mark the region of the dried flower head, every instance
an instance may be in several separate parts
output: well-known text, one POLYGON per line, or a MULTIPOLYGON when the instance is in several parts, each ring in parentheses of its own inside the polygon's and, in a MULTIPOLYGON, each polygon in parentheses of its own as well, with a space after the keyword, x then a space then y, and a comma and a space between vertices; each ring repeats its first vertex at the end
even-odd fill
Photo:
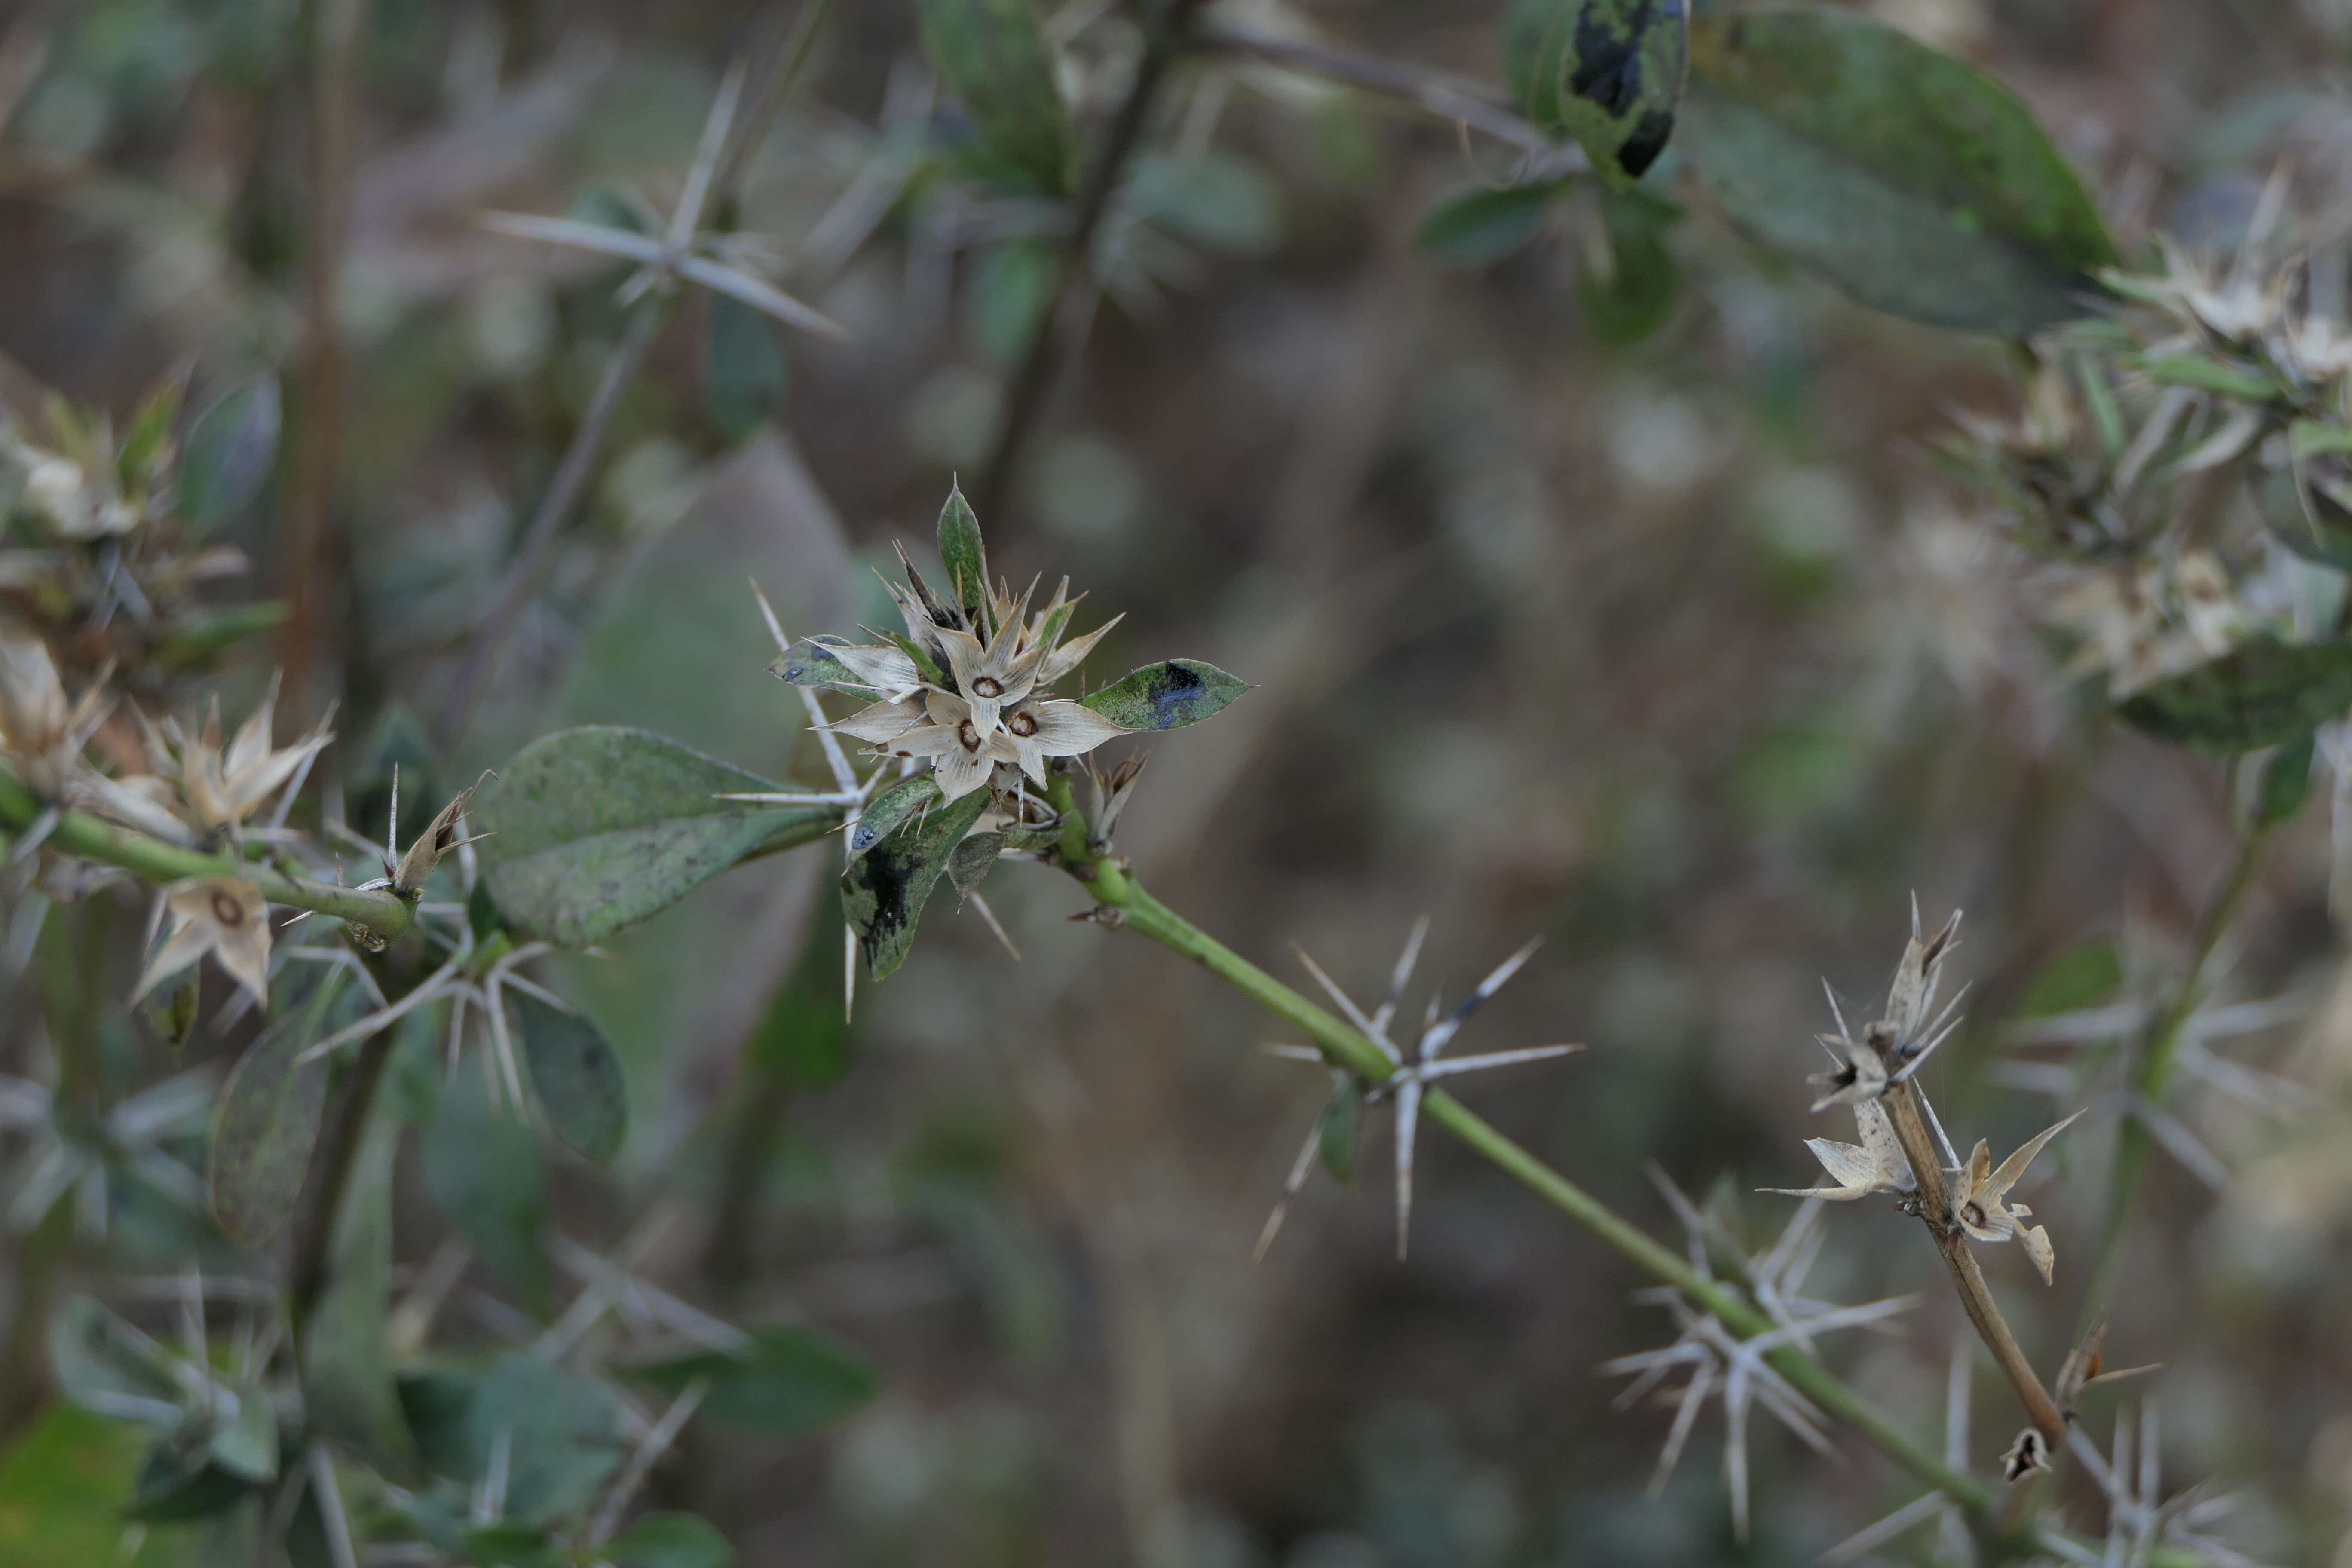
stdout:
POLYGON ((38 640, 10 632, 0 632, 0 752, 17 779, 47 802, 66 804, 79 782, 90 772, 82 761, 83 749, 111 707, 102 679, 92 683, 70 704, 46 645, 38 640))
MULTIPOLYGON (((445 855, 478 840, 480 836, 466 837, 461 830, 464 815, 480 786, 491 774, 486 771, 476 782, 449 801, 416 837, 395 866, 388 867, 391 889, 404 897, 412 897, 422 889, 445 855)), ((397 779, 394 775, 394 822, 397 822, 397 779)))
POLYGON ((190 846, 217 843, 244 832, 249 819, 282 790, 290 800, 317 755, 331 740, 331 711, 287 748, 277 748, 271 734, 278 684, 274 679, 268 694, 224 747, 216 697, 201 726, 190 727, 171 717, 147 730, 148 773, 118 780, 100 780, 93 787, 93 805, 126 825, 174 843, 190 846))
POLYGON ((1849 1144, 1825 1139, 1807 1139, 1807 1146, 1838 1184, 1832 1188, 1760 1189, 1770 1194, 1849 1202, 1877 1194, 1906 1199, 1916 1193, 1916 1182, 1883 1106, 1871 1099, 1853 1104, 1861 1143, 1849 1144))
POLYGON ((2054 1256, 2045 1227, 2022 1224, 2032 1212, 2023 1205, 2008 1203, 2007 1194, 2023 1176, 2044 1145, 2084 1113, 2077 1111, 2035 1136, 1996 1168, 1991 1164, 1988 1142, 1980 1139, 1950 1193, 1950 1222, 1979 1242, 1996 1243, 2018 1239, 2047 1284, 2053 1281, 2054 1256))
POLYGON ((146 968, 131 999, 135 1002, 162 982, 212 953, 225 971, 265 1009, 268 1004, 270 939, 267 903, 258 887, 237 878, 206 878, 177 883, 163 890, 173 929, 146 968))

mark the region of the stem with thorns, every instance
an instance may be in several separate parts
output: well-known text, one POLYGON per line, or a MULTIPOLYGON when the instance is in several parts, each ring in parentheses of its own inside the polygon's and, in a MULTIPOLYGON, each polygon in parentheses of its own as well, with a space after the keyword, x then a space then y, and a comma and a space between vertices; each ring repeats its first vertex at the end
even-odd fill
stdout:
MULTIPOLYGON (((1303 1031, 1335 1063, 1375 1084, 1385 1080, 1395 1068, 1373 1042, 1336 1016, 1190 924, 1157 900, 1114 858, 1087 851, 1085 826, 1069 805, 1067 778, 1056 777, 1053 788, 1066 824, 1056 862, 1085 885, 1098 904, 1120 910, 1121 924, 1197 963, 1233 988, 1303 1031)), ((1430 1090, 1422 1112, 1655 1278, 1676 1288, 1744 1339, 1773 1331, 1775 1324, 1443 1091, 1430 1090)), ((1817 1361, 1789 1346, 1765 1355, 1773 1369, 1824 1411, 1853 1426, 1902 1467, 1950 1497, 1979 1522, 1989 1520, 1996 1500, 1992 1489, 1976 1478, 1952 1468, 1881 1414, 1817 1361)))
POLYGON ((2000 1314, 1964 1232, 1952 1221, 1950 1195, 1937 1152, 1920 1111, 1915 1085, 1907 1081, 1891 1086, 1883 1100, 1917 1186, 1917 1211, 1949 1270, 1967 1315, 2021 1402, 2031 1423, 2051 1453, 2062 1452, 2065 1446, 2065 1419, 2000 1314))
MULTIPOLYGON (((106 822, 76 809, 62 812, 43 847, 121 868, 158 884, 208 878, 235 878, 254 884, 268 901, 310 910, 364 928, 389 942, 404 934, 413 920, 414 905, 390 891, 366 891, 289 875, 226 852, 208 852, 181 847, 106 822)), ((29 827, 44 814, 44 804, 16 779, 0 770, 0 827, 17 832, 29 827)))
MULTIPOLYGON (((2132 1093, 2138 1101, 2157 1105, 2168 1089, 2183 1030, 2200 1005, 2206 969, 2253 885, 2275 824, 2259 820, 2246 831, 2231 870, 2201 917, 2191 958, 2170 1001, 2147 1026, 2133 1074, 2132 1093)), ((2100 1313, 2116 1283, 2138 1184, 2147 1162, 2153 1138, 2142 1120, 2127 1112, 2120 1124, 2109 1190, 2108 1207, 2081 1316, 2086 1328, 2100 1313)))

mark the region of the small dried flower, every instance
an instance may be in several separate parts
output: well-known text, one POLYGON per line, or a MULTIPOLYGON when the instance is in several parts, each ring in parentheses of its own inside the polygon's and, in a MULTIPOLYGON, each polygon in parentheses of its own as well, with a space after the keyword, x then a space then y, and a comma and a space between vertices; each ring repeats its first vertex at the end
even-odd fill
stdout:
POLYGON ((99 809, 132 827, 187 847, 216 842, 242 831, 249 818, 283 788, 297 787, 317 754, 332 741, 331 711, 288 748, 276 748, 271 734, 278 685, 274 680, 268 694, 224 749, 216 699, 201 727, 192 730, 171 718, 148 731, 148 774, 97 782, 93 802, 99 809))
POLYGON ((2054 1402, 2070 1421, 2075 1418, 2080 1397, 2088 1389, 2156 1370, 2156 1363, 2110 1371, 2104 1367, 2103 1347, 2108 1326, 2103 1314, 2064 1360, 2052 1390, 2054 1402))
POLYGON ((180 882, 165 889, 165 902, 172 920, 172 931, 146 968, 131 998, 134 1003, 163 981, 198 962, 209 952, 224 970, 264 1008, 268 1006, 270 940, 266 900, 254 884, 233 878, 206 878, 180 882))
POLYGON ((2029 1426, 2020 1433, 2016 1440, 2002 1457, 2002 1473, 2005 1480, 2015 1483, 2035 1470, 2046 1472, 2052 1469, 2044 1442, 2037 1430, 2029 1426))
POLYGON ((63 805, 75 784, 89 772, 80 759, 83 749, 111 707, 102 680, 94 682, 70 705, 47 647, 37 639, 0 633, 0 751, 22 783, 47 800, 63 805))
POLYGON ((1823 1139, 1807 1139, 1807 1145, 1838 1185, 1832 1188, 1789 1189, 1760 1189, 1770 1194, 1850 1202, 1878 1194, 1906 1198, 1916 1193, 1916 1182, 1883 1105, 1868 1100, 1853 1104, 1861 1142, 1858 1146, 1823 1139))
POLYGON ((1979 1140, 1950 1195, 1950 1222, 1979 1242, 1995 1243, 2018 1238, 2046 1283, 2052 1283, 2054 1256, 2045 1227, 2022 1224, 2032 1211, 2023 1205, 2007 1203, 2007 1194, 2021 1180, 2043 1146, 2084 1113, 2079 1110, 2035 1136, 1995 1169, 1991 1163, 1987 1142, 1979 1140))
POLYGON ((471 785, 449 801, 415 840, 390 874, 392 889, 404 897, 411 897, 424 887, 445 855, 478 838, 461 837, 460 822, 482 783, 492 775, 486 772, 471 785))

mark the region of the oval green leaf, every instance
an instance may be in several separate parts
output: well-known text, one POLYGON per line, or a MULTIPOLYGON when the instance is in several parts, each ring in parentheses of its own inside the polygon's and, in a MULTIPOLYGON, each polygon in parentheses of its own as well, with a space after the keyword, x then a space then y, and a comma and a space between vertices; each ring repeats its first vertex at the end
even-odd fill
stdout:
POLYGON ((1819 273, 1865 304, 1920 321, 2018 336, 2086 313, 2092 270, 2113 263, 2115 252, 2088 195, 2021 102, 1986 75, 1895 30, 1855 16, 1797 10, 1758 10, 1708 17, 1693 25, 1691 81, 1679 145, 1725 216, 1759 243, 1819 273))
POLYGON ((1545 182, 1500 189, 1480 186, 1447 197, 1424 216, 1414 231, 1414 245, 1433 259, 1449 266, 1475 267, 1496 261, 1524 247, 1540 233, 1555 202, 1566 186, 1561 182, 1545 182))
POLYGON ((2250 644, 2212 661, 2147 687, 2118 705, 2118 711, 2129 722, 2155 737, 2213 754, 2225 756, 2299 741, 2317 725, 2340 718, 2352 703, 2352 643, 2291 645, 2265 642, 2250 644))
POLYGON ((594 1021, 584 1014, 561 1009, 515 987, 502 990, 508 1016, 529 1072, 533 1095, 551 1129, 562 1142, 591 1161, 608 1163, 620 1151, 627 1128, 625 1078, 614 1047, 594 1021))
POLYGON ((829 1338, 800 1328, 774 1328, 759 1332, 741 1356, 704 1350, 642 1362, 621 1370, 666 1392, 677 1392, 698 1379, 708 1379, 711 1386, 699 1413, 713 1418, 779 1435, 799 1434, 824 1426, 866 1403, 880 1390, 881 1380, 859 1356, 829 1338))
POLYGON ((1555 108, 1559 126, 1576 138, 1607 184, 1622 188, 1640 177, 1665 149, 1688 71, 1690 23, 1685 0, 1578 0, 1550 25, 1559 31, 1555 108))
POLYGON ((1084 704, 1127 731, 1163 731, 1196 723, 1214 715, 1248 689, 1247 683, 1202 660, 1174 659, 1139 668, 1112 685, 1084 698, 1084 704))
POLYGON ((675 902, 708 879, 748 858, 812 842, 839 824, 840 807, 761 805, 719 799, 725 794, 777 792, 778 785, 646 731, 585 725, 543 738, 520 752, 476 798, 468 816, 476 831, 488 836, 478 850, 491 893, 509 924, 528 935, 566 946, 590 944, 675 902))
POLYGON ((541 1238, 547 1205, 538 1138, 512 1110, 491 1104, 480 1063, 468 1059, 443 1083, 432 1120, 419 1141, 418 1156, 426 1191, 446 1217, 459 1227, 490 1266, 518 1292, 530 1311, 544 1312, 550 1295, 550 1270, 541 1238))
POLYGON ((609 1541, 599 1551, 616 1568, 726 1568, 734 1559, 734 1549, 716 1528, 696 1515, 681 1513, 651 1513, 638 1520, 630 1529, 609 1541))
POLYGON ((936 69, 964 108, 982 145, 1049 195, 1066 195, 1076 186, 1076 142, 1059 89, 1052 54, 1031 0, 917 0, 923 40, 936 69))
POLYGON ((364 996, 339 967, 326 971, 300 1007, 281 1016, 253 1042, 233 1069, 217 1103, 210 1144, 207 1176, 212 1212, 226 1234, 241 1247, 258 1248, 279 1231, 297 1205, 321 1123, 331 1064, 324 1060, 298 1065, 298 1058, 310 1044, 361 1016, 364 996))
POLYGON ((237 516, 249 504, 274 466, 281 426, 279 384, 274 374, 262 374, 226 390, 199 414, 189 429, 182 452, 177 489, 178 510, 186 529, 199 537, 237 516))
POLYGON ((976 514, 961 492, 960 485, 951 483, 951 491, 940 514, 937 528, 937 544, 951 595, 973 626, 982 626, 982 610, 986 602, 989 584, 984 543, 976 514))

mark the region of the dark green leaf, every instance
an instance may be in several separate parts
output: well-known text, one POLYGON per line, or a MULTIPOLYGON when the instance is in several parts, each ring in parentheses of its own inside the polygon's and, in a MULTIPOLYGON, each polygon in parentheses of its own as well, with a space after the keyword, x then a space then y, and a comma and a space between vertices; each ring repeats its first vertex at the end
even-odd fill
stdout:
POLYGON ((600 1551, 616 1568, 726 1568, 735 1558, 733 1548, 715 1527, 697 1516, 680 1513, 653 1513, 639 1520, 627 1531, 609 1541, 600 1551))
POLYGON ((2014 1009, 2019 1017, 2036 1017, 2093 1006, 2113 995, 2124 982, 2121 958, 2112 939, 2101 937, 2081 942, 2047 960, 2032 975, 2014 1009))
POLYGON ((748 1353, 739 1358, 713 1351, 697 1351, 640 1363, 624 1369, 629 1374, 673 1394, 697 1379, 709 1379, 711 1388, 699 1412, 713 1418, 781 1435, 800 1434, 827 1424, 870 1400, 882 1385, 877 1374, 850 1350, 814 1331, 792 1327, 761 1331, 748 1353))
POLYGON ((500 1359, 475 1389, 468 1413, 469 1474, 477 1479, 488 1470, 505 1434, 507 1460, 506 1521, 543 1527, 585 1505, 626 1456, 628 1445, 617 1396, 601 1381, 567 1372, 527 1352, 513 1352, 500 1359))
POLYGON ((420 1460, 431 1473, 467 1485, 476 1478, 470 1435, 471 1411, 480 1379, 450 1366, 430 1365, 404 1369, 397 1381, 397 1396, 420 1460))
POLYGON ((1545 28, 1545 44, 1557 48, 1555 94, 1550 104, 1559 126, 1576 137, 1604 180, 1613 185, 1627 185, 1644 173, 1666 147, 1690 63, 1689 21, 1685 0, 1576 0, 1561 5, 1545 28))
POLYGON ((609 1163, 621 1149, 627 1127, 626 1089, 621 1063, 602 1030, 585 1014, 560 1009, 513 986, 502 988, 507 1011, 541 1110, 558 1138, 579 1153, 599 1163, 609 1163))
POLYGON ((940 800, 940 790, 930 775, 921 774, 900 781, 872 798, 846 836, 846 854, 853 860, 898 831, 901 826, 931 809, 940 800))
POLYGON ((845 645, 845 639, 829 636, 819 636, 797 640, 785 654, 766 667, 769 673, 791 684, 840 691, 870 701, 876 697, 872 689, 857 680, 852 673, 827 651, 827 645, 845 645))
POLYGON ((280 399, 278 381, 273 374, 263 374, 227 389, 199 414, 187 434, 181 458, 177 496, 179 514, 190 532, 199 537, 238 515, 248 505, 274 465, 280 429, 280 399))
POLYGON ((844 912, 858 936, 860 950, 870 974, 877 980, 895 971, 909 949, 921 909, 949 861, 950 853, 985 808, 990 792, 981 788, 916 820, 907 821, 847 866, 841 879, 844 912))
POLYGON ((162 1523, 201 1519, 222 1514, 241 1503, 254 1490, 250 1483, 199 1456, 190 1458, 178 1453, 171 1438, 158 1438, 150 1448, 131 1497, 119 1517, 140 1523, 162 1523))
POLYGON ((2213 754, 2228 755, 2295 742, 2319 724, 2339 718, 2352 703, 2352 642, 2297 646, 2260 641, 2148 687, 2117 706, 2124 719, 2154 736, 2213 754))
POLYGON ((1083 699, 1085 704, 1123 729, 1133 731, 1163 731, 1198 722, 1214 715, 1248 689, 1247 683, 1202 661, 1176 658, 1139 668, 1117 682, 1083 699))
POLYGON ((1610 264, 1605 277, 1590 265, 1579 275, 1576 292, 1588 326, 1601 341, 1616 345, 1630 344, 1652 334, 1671 317, 1679 291, 1679 270, 1664 238, 1680 216, 1680 208, 1643 190, 1601 192, 1601 208, 1610 245, 1610 264))
POLYGON ((147 1425, 171 1427, 179 1424, 181 1391, 161 1350, 107 1309, 89 1297, 74 1297, 59 1309, 50 1327, 51 1368, 60 1393, 79 1405, 119 1419, 137 1419, 147 1425))
POLYGON ((306 1176, 322 1118, 331 1065, 324 1059, 299 1065, 296 1060, 310 1045, 362 1015, 366 997, 341 968, 326 970, 299 1009, 282 1016, 248 1047, 224 1087, 216 1109, 209 1151, 208 1183, 213 1215, 231 1239, 245 1247, 259 1247, 276 1235, 293 1213, 306 1176))
POLYGON ((986 601, 989 585, 984 543, 977 516, 961 491, 960 485, 951 484, 950 494, 943 505, 937 524, 937 543, 950 593, 973 626, 984 626, 981 611, 986 601))
POLYGON ((967 898, 979 890, 996 863, 1004 845, 1004 835, 997 832, 971 834, 956 845, 950 854, 950 877, 961 898, 967 898))
POLYGON ((370 1121, 356 1152, 330 1241, 326 1284, 302 1327, 300 1348, 306 1410, 312 1430, 385 1469, 404 1468, 414 1455, 393 1378, 387 1338, 393 1237, 393 1169, 401 1127, 391 1116, 380 1113, 370 1121))
POLYGON ((2285 388, 2263 376, 2225 365, 2196 353, 2168 356, 2143 362, 2139 368, 2153 381, 2162 384, 2185 386, 2246 401, 2262 402, 2278 401, 2286 395, 2285 388))
POLYGON ((742 439, 781 407, 786 386, 786 364, 776 331, 763 312, 730 296, 713 294, 709 300, 704 381, 712 417, 723 438, 730 445, 742 439))
POLYGON ((1361 1088, 1352 1078, 1336 1087, 1318 1121, 1318 1146, 1320 1162, 1334 1178, 1347 1186, 1354 1184, 1356 1136, 1361 1100, 1361 1088))
POLYGON ((1045 315, 1058 265, 1052 247, 1035 238, 1015 238, 985 247, 969 266, 964 300, 965 321, 975 350, 985 362, 1002 371, 1011 371, 1025 354, 1045 315))
POLYGON ((1471 267, 1486 265, 1514 253, 1533 240, 1544 226, 1553 205, 1566 187, 1562 182, 1548 182, 1497 189, 1479 185, 1444 199, 1422 219, 1414 233, 1414 245, 1433 258, 1448 265, 1471 267))
POLYGON ((1053 57, 1031 0, 917 0, 924 41, 937 71, 965 109, 982 144, 1049 195, 1066 195, 1075 186, 1077 158, 1076 139, 1056 80, 1053 57))
POLYGON ((235 1416, 216 1426, 206 1442, 206 1452, 213 1463, 232 1475, 257 1483, 274 1479, 278 1472, 279 1446, 276 1415, 268 1396, 257 1387, 247 1386, 237 1389, 238 1405, 235 1416))
POLYGON ((538 1138, 511 1108, 503 1110, 491 1103, 480 1063, 469 1060, 444 1082, 433 1119, 421 1139, 418 1153, 426 1189, 445 1215, 464 1231, 488 1262, 520 1292, 531 1311, 544 1312, 549 1296, 549 1268, 541 1237, 547 1207, 538 1138))
MULTIPOLYGON (((0 1458, 0 1561, 15 1568, 90 1568, 124 1563, 121 1509, 130 1494, 143 1443, 140 1430, 62 1403, 52 1403, 24 1428, 0 1458)), ((131 1561, 148 1562, 148 1553, 131 1561)))
POLYGON ((2022 337, 2045 325, 2087 313, 2091 270, 2111 264, 2115 254, 2092 202, 2025 109, 2004 89, 1969 65, 1861 16, 1796 10, 1760 10, 1710 16, 1693 26, 1692 79, 1678 144, 1723 212, 1758 242, 1817 271, 1866 304, 1924 321, 2022 337))
POLYGON ((2313 780, 2315 738, 2307 733, 2297 740, 2283 743, 2264 765, 2259 809, 2260 820, 2267 826, 2286 822, 2299 811, 2310 794, 2313 780))
POLYGON ((518 931, 565 945, 589 944, 674 902, 713 875, 752 857, 813 841, 839 823, 840 807, 755 805, 715 798, 725 793, 772 793, 779 786, 646 731, 586 725, 546 737, 524 750, 478 795, 468 816, 475 832, 490 835, 479 847, 484 871, 501 911, 518 931))
POLYGON ((466 1530, 462 1539, 466 1560, 480 1568, 564 1568, 569 1560, 545 1531, 510 1522, 466 1530))
POLYGON ((289 607, 285 600, 270 599, 242 605, 191 611, 173 622, 158 639, 154 651, 155 661, 168 668, 184 671, 207 663, 229 649, 285 622, 289 607))

